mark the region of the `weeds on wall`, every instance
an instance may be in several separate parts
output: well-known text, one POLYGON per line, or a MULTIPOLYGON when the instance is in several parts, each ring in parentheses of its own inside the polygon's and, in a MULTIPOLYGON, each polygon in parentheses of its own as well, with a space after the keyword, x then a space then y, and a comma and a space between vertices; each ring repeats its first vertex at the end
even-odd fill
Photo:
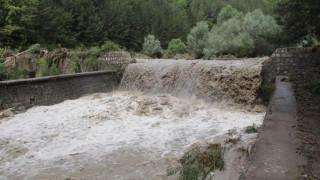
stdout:
POLYGON ((9 68, 11 69, 7 69, 4 65, 0 63, 0 81, 9 80, 20 79, 24 79, 29 77, 29 67, 27 67, 27 66, 20 69, 19 70, 16 66, 9 68))
POLYGON ((179 164, 177 167, 173 168, 169 168, 167 171, 167 176, 171 176, 179 172, 179 180, 186 180, 184 179, 193 180, 205 180, 209 174, 211 172, 218 169, 218 170, 222 170, 225 168, 223 148, 222 149, 221 144, 210 144, 205 148, 195 147, 185 153, 181 159, 178 160, 179 164))
POLYGON ((42 77, 47 76, 52 76, 61 74, 60 70, 58 69, 57 64, 53 62, 49 68, 49 66, 48 61, 44 58, 40 58, 37 60, 38 76, 42 77))
POLYGON ((98 71, 100 66, 101 60, 95 56, 91 56, 85 60, 85 64, 86 64, 88 72, 89 71, 98 71))
POLYGON ((71 63, 70 61, 71 67, 73 72, 78 73, 82 72, 81 71, 81 66, 79 58, 75 53, 71 53, 70 57, 71 63))

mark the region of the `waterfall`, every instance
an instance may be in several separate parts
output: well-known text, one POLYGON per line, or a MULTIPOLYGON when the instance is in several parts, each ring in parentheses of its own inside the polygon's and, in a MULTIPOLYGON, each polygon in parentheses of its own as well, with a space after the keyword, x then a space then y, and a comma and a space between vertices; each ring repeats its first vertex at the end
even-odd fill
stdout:
POLYGON ((138 63, 129 65, 126 70, 120 86, 120 90, 131 91, 138 91, 149 94, 167 93, 182 98, 189 98, 193 97, 198 99, 202 99, 208 102, 214 102, 227 101, 239 104, 251 105, 259 103, 258 94, 259 89, 262 82, 261 72, 262 68, 262 63, 266 58, 256 58, 258 59, 242 60, 216 60, 212 61, 206 60, 138 60, 138 63))

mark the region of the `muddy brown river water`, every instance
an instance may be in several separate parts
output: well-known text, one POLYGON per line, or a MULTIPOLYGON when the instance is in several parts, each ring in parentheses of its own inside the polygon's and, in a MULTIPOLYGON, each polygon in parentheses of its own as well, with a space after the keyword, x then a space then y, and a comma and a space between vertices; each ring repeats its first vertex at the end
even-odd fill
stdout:
POLYGON ((260 82, 258 74, 261 69, 262 58, 248 61, 183 61, 165 60, 153 61, 141 60, 136 64, 128 66, 121 85, 121 91, 106 93, 93 94, 74 100, 68 100, 55 105, 34 107, 12 118, 1 119, 0 130, 0 179, 64 179, 68 178, 81 179, 175 179, 176 176, 166 178, 166 171, 169 167, 174 166, 187 149, 192 146, 218 142, 223 144, 226 148, 225 154, 226 168, 223 172, 215 172, 211 173, 211 179, 236 179, 242 170, 246 155, 239 154, 239 148, 250 149, 257 135, 243 133, 246 127, 254 124, 261 126, 265 113, 264 109, 253 105, 257 100, 255 91, 260 82), (241 141, 235 145, 225 144, 224 140, 230 136, 230 129, 234 132, 232 136, 241 137, 241 141), (236 92, 248 94, 241 97, 234 96, 236 92), (214 71, 222 67, 222 71, 214 71), (240 79, 246 82, 241 83, 240 79), (187 74, 182 77, 182 73, 187 74))

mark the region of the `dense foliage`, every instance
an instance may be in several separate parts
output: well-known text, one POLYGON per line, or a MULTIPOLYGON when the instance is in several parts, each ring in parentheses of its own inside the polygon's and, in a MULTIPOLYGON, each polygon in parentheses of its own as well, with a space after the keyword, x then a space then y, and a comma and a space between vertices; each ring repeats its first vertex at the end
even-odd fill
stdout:
POLYGON ((319 45, 320 29, 320 4, 319 0, 307 0, 303 1, 299 0, 281 0, 278 5, 276 10, 279 23, 284 26, 285 31, 282 37, 284 42, 288 45, 292 44, 293 42, 298 43, 300 42, 300 45, 306 46, 319 45))
POLYGON ((153 34, 160 40, 165 48, 172 39, 179 38, 184 42, 191 27, 200 21, 206 21, 212 24, 217 22, 217 15, 223 7, 229 4, 233 7, 245 13, 258 8, 263 9, 264 12, 269 12, 273 6, 269 5, 271 0, 247 0, 241 3, 237 0, 133 0, 75 0, 71 1, 63 0, 2 0, 0 3, 0 46, 4 46, 14 48, 21 46, 26 47, 31 44, 39 43, 47 46, 51 48, 59 43, 64 47, 74 47, 82 44, 87 46, 100 45, 107 40, 113 41, 128 49, 140 50, 145 38, 149 34, 153 34))
POLYGON ((68 48, 100 46, 106 42, 113 42, 128 50, 141 51, 146 36, 152 34, 160 41, 163 49, 167 49, 169 42, 173 39, 178 39, 187 44, 189 51, 199 57, 204 55, 213 56, 229 53, 239 56, 250 56, 270 54, 276 46, 280 46, 280 42, 286 46, 294 42, 304 42, 303 46, 318 43, 320 20, 319 9, 320 3, 315 0, 302 1, 294 0, 167 0, 75 0, 71 1, 65 0, 0 0, 0 48, 7 48, 23 50, 32 44, 38 43, 50 50, 56 48, 58 44, 68 48), (211 32, 206 42, 192 42, 192 30, 199 22, 206 23, 211 32), (279 24, 284 27, 284 31, 279 32, 281 28, 273 20, 276 16, 279 24), (207 47, 204 54, 203 47, 205 43, 207 47), (195 45, 201 46, 201 51, 195 45), (236 28, 231 30, 225 28, 236 28), (221 43, 220 47, 216 46, 221 43))

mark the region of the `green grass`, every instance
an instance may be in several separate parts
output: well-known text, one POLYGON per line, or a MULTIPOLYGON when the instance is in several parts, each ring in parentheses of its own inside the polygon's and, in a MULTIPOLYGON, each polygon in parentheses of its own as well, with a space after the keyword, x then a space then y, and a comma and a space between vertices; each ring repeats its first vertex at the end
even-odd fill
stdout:
POLYGON ((178 160, 179 164, 177 167, 173 168, 169 168, 167 171, 167 176, 170 176, 175 174, 179 172, 179 180, 205 180, 211 171, 218 170, 216 169, 223 170, 225 167, 223 149, 220 144, 210 144, 205 148, 195 147, 185 153, 181 159, 178 160))

